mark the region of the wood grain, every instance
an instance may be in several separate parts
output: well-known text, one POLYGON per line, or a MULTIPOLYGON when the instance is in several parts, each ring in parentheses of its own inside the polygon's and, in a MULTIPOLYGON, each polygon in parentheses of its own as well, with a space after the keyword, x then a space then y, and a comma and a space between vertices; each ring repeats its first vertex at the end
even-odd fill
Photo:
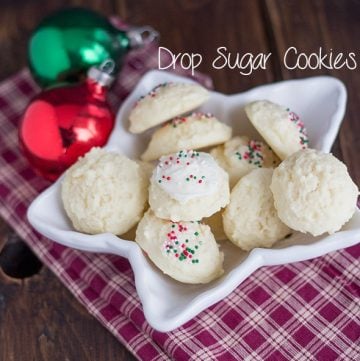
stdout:
MULTIPOLYGON (((326 50, 332 49, 344 52, 359 51, 358 38, 360 31, 360 2, 356 0, 304 0, 300 2, 293 0, 257 0, 251 1, 229 0, 166 0, 66 0, 61 2, 54 0, 24 0, 0 2, 0 43, 2 54, 0 58, 0 81, 26 65, 27 43, 32 30, 43 16, 60 7, 68 5, 87 6, 106 15, 117 14, 130 23, 136 25, 150 24, 161 32, 161 44, 175 52, 199 52, 205 57, 199 70, 212 76, 216 89, 226 93, 239 92, 258 85, 278 80, 325 74, 330 74, 340 78, 347 86, 349 98, 346 116, 333 151, 346 162, 354 179, 360 184, 360 166, 356 156, 360 150, 360 122, 357 114, 360 114, 360 82, 359 71, 340 70, 334 71, 288 71, 282 64, 282 55, 289 46, 296 46, 306 52, 316 51, 321 46, 326 50), (211 63, 219 46, 226 46, 229 52, 273 53, 272 60, 267 69, 255 72, 250 76, 243 76, 235 69, 214 70, 211 63)), ((28 361, 87 360, 105 361, 134 359, 126 349, 90 315, 47 269, 36 270, 36 261, 14 233, 4 222, 0 221, 0 264, 4 268, 0 272, 0 360, 28 361)))
MULTIPOLYGON (((221 92, 230 93, 243 91, 253 86, 273 81, 274 80, 272 68, 258 72, 252 77, 243 77, 236 70, 226 69, 220 71, 213 69, 212 62, 217 54, 215 49, 225 45, 230 53, 245 52, 257 53, 268 51, 267 36, 262 18, 261 1, 167 1, 160 1, 144 0, 139 7, 139 2, 129 1, 128 6, 124 14, 127 21, 137 24, 149 24, 158 29, 161 35, 161 45, 167 47, 174 53, 181 53, 185 52, 202 53, 203 61, 198 70, 209 74, 213 79, 216 89, 221 92)), ((120 14, 121 7, 116 7, 120 14)))
MULTIPOLYGON (((360 2, 351 0, 341 2, 336 0, 318 1, 304 1, 300 7, 298 2, 292 1, 266 0, 266 11, 272 25, 273 41, 271 48, 277 55, 278 62, 282 59, 286 49, 293 46, 307 54, 318 51, 321 46, 325 53, 330 53, 331 49, 335 53, 343 53, 356 52, 359 58, 359 48, 355 33, 360 35, 360 2)), ((333 148, 333 152, 348 165, 350 173, 356 183, 360 185, 360 167, 358 156, 360 149, 360 120, 359 116, 360 100, 360 69, 353 71, 344 67, 337 70, 329 70, 325 69, 317 70, 289 70, 281 65, 281 75, 282 79, 298 78, 319 75, 332 75, 343 81, 348 91, 348 107, 340 131, 333 148)), ((358 65, 360 68, 360 59, 358 58, 358 65)))
POLYGON ((39 274, 23 281, 16 282, 2 273, 0 268, 0 360, 9 361, 26 361, 30 360, 43 361, 76 361, 83 361, 104 360, 108 361, 135 360, 135 358, 76 301, 70 293, 50 271, 45 269, 39 274))
MULTIPOLYGON (((0 285, 0 295, 3 295, 7 306, 0 310, 1 327, 0 334, 6 345, 0 352, 0 359, 27 360, 107 360, 123 360, 132 358, 125 348, 98 324, 59 283, 55 277, 45 269, 36 276, 18 283, 3 274, 3 281, 0 285), (19 345, 28 349, 26 355, 19 351, 19 345), (24 323, 22 328, 17 327, 21 319, 24 323), (39 317, 34 317, 34 309, 39 313, 39 317)), ((217 89, 229 93, 244 90, 254 85, 272 81, 272 70, 264 71, 253 78, 244 78, 230 70, 218 73, 211 68, 211 62, 217 46, 227 46, 230 52, 236 52, 244 49, 254 52, 267 51, 266 33, 261 21, 252 21, 261 17, 260 1, 247 2, 227 1, 222 2, 210 1, 193 2, 189 1, 142 1, 92 2, 67 1, 66 4, 82 5, 86 4, 106 15, 117 14, 130 23, 137 25, 148 24, 159 30, 161 34, 161 44, 176 52, 201 52, 204 57, 203 65, 199 70, 212 73, 217 89)), ((26 47, 29 33, 44 14, 54 10, 58 7, 56 2, 40 1, 41 5, 37 5, 35 1, 27 1, 24 8, 12 5, 0 14, 0 21, 6 13, 6 24, 13 24, 11 32, 5 31, 0 36, 0 43, 6 47, 6 59, 0 61, 0 78, 4 78, 26 65, 26 47)))

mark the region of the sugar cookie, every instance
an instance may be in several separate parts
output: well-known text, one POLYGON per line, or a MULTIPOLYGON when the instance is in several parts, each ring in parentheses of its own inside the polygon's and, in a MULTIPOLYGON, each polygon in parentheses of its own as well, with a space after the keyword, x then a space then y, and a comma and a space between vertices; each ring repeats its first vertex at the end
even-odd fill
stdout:
POLYGON ((282 221, 293 229, 316 236, 326 232, 333 233, 339 230, 352 216, 355 212, 358 194, 358 189, 348 174, 347 167, 339 160, 332 155, 309 149, 299 151, 283 161, 274 172, 271 187, 275 202, 275 206, 282 221))
POLYGON ((109 232, 120 235, 131 229, 141 219, 147 199, 148 178, 142 168, 135 162, 118 153, 108 152, 99 148, 94 148, 72 166, 68 169, 62 182, 61 193, 64 208, 75 229, 83 233, 95 234, 109 232))
POLYGON ((173 119, 160 128, 155 131, 147 148, 141 158, 147 161, 158 159, 163 155, 174 153, 182 149, 198 149, 223 143, 231 138, 232 130, 231 128, 218 120, 210 114, 198 112, 184 117, 177 117, 173 119))
POLYGON ((295 113, 277 104, 264 100, 262 101, 255 101, 245 106, 245 110, 248 117, 251 122, 265 140, 279 157, 283 160, 300 149, 304 149, 308 147, 308 139, 306 130, 304 125, 295 113))
POLYGON ((223 144, 211 150, 210 154, 214 157, 221 167, 227 171, 229 175, 230 187, 232 188, 238 181, 241 178, 254 169, 259 168, 272 168, 277 166, 281 162, 275 154, 266 144, 260 141, 252 140, 245 136, 237 136, 223 144))
POLYGON ((272 194, 270 188, 273 171, 273 169, 255 169, 245 176, 241 178, 231 192, 230 204, 226 208, 223 214, 223 220, 225 233, 233 243, 244 250, 248 251, 256 247, 270 247, 277 241, 283 238, 290 233, 290 229, 286 225, 282 223, 278 216, 275 208, 272 194))
POLYGON ((175 117, 190 111, 198 107, 207 101, 210 93, 200 85, 192 83, 164 83, 157 86, 150 92, 146 95, 140 98, 135 104, 129 115, 130 126, 129 130, 133 133, 140 133, 150 128, 160 124, 175 117))
POLYGON ((219 248, 209 227, 199 222, 181 222, 177 223, 157 218, 150 209, 145 214, 138 226, 136 233, 136 241, 158 268, 166 274, 179 281, 185 283, 198 284, 207 283, 217 278, 223 274, 223 253, 219 251, 219 248))
POLYGON ((191 150, 187 151, 182 150, 177 153, 167 156, 161 157, 159 163, 155 169, 150 181, 149 198, 150 207, 154 212, 157 217, 174 221, 185 221, 200 220, 204 217, 208 217, 227 205, 229 201, 229 192, 228 175, 216 162, 210 154, 191 150))

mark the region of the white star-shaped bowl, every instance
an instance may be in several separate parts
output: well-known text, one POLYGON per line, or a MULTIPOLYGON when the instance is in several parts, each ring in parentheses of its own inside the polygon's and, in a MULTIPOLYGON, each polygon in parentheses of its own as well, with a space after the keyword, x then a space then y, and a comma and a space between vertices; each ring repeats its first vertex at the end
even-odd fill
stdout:
MULTIPOLYGON (((88 252, 107 253, 119 255, 127 258, 131 264, 135 278, 136 288, 142 304, 145 316, 150 325, 160 331, 170 331, 182 325, 208 307, 224 298, 252 273, 261 266, 285 264, 314 258, 335 250, 355 245, 360 239, 360 214, 359 209, 339 233, 315 237, 300 233, 294 233, 290 238, 280 241, 271 249, 258 248, 245 253, 227 241, 220 244, 225 256, 224 266, 225 272, 222 277, 208 284, 202 285, 191 285, 179 283, 165 275, 152 264, 134 241, 125 240, 108 233, 93 235, 82 234, 74 230, 63 209, 60 194, 61 178, 36 198, 28 209, 28 218, 32 226, 43 235, 63 245, 88 252)), ((310 146, 329 153, 344 115, 346 103, 346 89, 340 81, 332 77, 323 76, 297 80, 285 81, 258 87, 242 93, 231 95, 212 92, 209 100, 200 110, 213 113, 217 118, 233 127, 235 134, 260 137, 246 118, 242 107, 250 101, 265 99, 284 105, 294 110, 306 125, 309 135, 310 146)), ((150 132, 140 135, 133 135, 128 132, 128 114, 136 100, 160 83, 169 82, 192 82, 191 80, 161 71, 150 71, 141 80, 119 110, 115 127, 106 148, 121 152, 133 159, 138 158, 146 146, 150 137, 150 132)))

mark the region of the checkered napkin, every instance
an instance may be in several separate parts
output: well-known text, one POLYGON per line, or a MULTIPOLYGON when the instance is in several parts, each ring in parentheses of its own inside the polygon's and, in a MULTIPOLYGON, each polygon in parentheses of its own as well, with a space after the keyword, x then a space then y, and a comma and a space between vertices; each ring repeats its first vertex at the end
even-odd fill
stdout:
MULTIPOLYGON (((356 246, 309 261, 284 266, 264 267, 258 270, 222 301, 210 307, 185 325, 172 332, 166 333, 157 332, 148 325, 144 318, 141 305, 135 289, 133 273, 127 260, 117 256, 87 253, 64 247, 41 236, 32 230, 26 219, 27 207, 37 194, 49 184, 35 175, 19 151, 17 137, 18 124, 27 102, 39 91, 26 69, 0 84, 0 214, 28 244, 42 261, 49 267, 82 304, 140 360, 278 360, 328 360, 343 359, 352 360, 359 359, 360 347, 359 297, 360 293, 359 266, 360 246, 356 246)), ((112 103, 116 109, 135 85, 143 73, 157 66, 157 48, 153 45, 129 56, 112 94, 112 103)), ((197 75, 197 79, 208 87, 212 82, 206 77, 197 75)))

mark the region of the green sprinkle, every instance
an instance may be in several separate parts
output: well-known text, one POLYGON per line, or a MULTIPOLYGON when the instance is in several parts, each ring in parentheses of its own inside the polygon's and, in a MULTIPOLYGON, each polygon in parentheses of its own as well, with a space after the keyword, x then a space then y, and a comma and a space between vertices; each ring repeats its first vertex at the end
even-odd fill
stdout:
POLYGON ((199 235, 199 232, 195 232, 194 235, 197 236, 199 235))

